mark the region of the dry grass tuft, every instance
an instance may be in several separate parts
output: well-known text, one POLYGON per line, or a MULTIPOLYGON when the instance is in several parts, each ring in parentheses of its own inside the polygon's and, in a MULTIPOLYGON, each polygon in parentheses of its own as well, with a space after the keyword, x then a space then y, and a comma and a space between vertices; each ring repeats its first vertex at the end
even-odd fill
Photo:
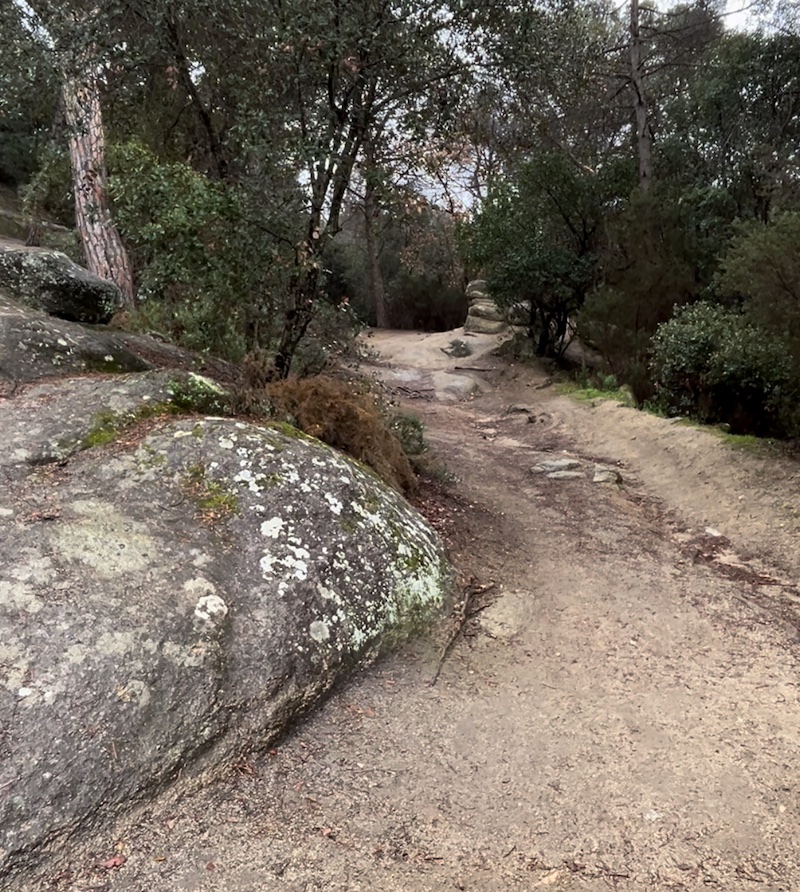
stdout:
POLYGON ((318 375, 306 378, 294 378, 268 384, 264 390, 276 417, 284 418, 304 432, 346 453, 372 468, 380 477, 396 489, 411 490, 417 481, 408 458, 398 438, 390 429, 377 401, 363 386, 355 382, 318 375))

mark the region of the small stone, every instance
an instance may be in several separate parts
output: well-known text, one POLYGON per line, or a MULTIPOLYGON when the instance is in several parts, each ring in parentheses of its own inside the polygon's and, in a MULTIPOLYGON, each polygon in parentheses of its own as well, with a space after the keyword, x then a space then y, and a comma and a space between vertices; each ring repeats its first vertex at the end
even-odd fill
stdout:
POLYGON ((548 473, 565 471, 576 468, 580 466, 580 461, 573 459, 559 459, 555 460, 549 460, 541 462, 534 466, 532 470, 535 473, 548 473))
POLYGON ((564 470, 562 471, 557 471, 547 474, 547 478, 556 480, 575 479, 579 479, 584 477, 584 473, 581 471, 574 471, 564 470))
POLYGON ((596 465, 594 469, 593 482, 600 483, 621 484, 623 480, 620 472, 616 469, 608 466, 596 465))

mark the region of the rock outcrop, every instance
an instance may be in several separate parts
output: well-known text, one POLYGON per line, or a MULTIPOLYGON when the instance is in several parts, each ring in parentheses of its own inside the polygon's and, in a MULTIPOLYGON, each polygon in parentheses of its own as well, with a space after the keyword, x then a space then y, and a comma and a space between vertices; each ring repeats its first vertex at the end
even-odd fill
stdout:
POLYGON ((504 316, 488 293, 486 287, 486 282, 482 280, 476 280, 469 283, 466 292, 469 302, 469 306, 467 318, 464 324, 464 332, 478 334, 500 334, 509 330, 509 326, 504 316))
POLYGON ((13 294, 15 300, 59 318, 88 323, 106 323, 122 305, 122 296, 116 284, 100 278, 72 262, 67 255, 55 250, 34 247, 0 246, 0 287, 13 294))
POLYGON ((211 370, 227 378, 233 371, 221 361, 215 362, 145 336, 106 328, 86 327, 53 317, 17 302, 0 287, 0 397, 13 391, 17 386, 45 378, 90 373, 119 373, 167 368, 189 369, 207 373, 211 370))
MULTIPOLYGON (((0 314, 0 366, 10 385, 0 406, 0 607, 0 878, 43 856, 56 863, 70 834, 87 831, 163 787, 179 775, 199 780, 244 753, 264 748, 348 672, 372 660, 384 644, 420 628, 447 601, 450 571, 435 533, 404 499, 355 462, 288 426, 185 413, 186 393, 218 393, 214 384, 183 373, 158 370, 74 377, 82 368, 74 362, 9 363, 8 352, 36 353, 44 342, 66 348, 98 333, 27 311, 6 300, 0 314)), ((115 353, 114 366, 130 367, 115 353)))

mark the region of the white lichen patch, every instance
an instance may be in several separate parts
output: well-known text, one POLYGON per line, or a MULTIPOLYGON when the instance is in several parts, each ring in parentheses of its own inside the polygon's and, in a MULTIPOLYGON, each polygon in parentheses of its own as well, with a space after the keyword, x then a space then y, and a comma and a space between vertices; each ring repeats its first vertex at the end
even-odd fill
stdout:
POLYGON ((227 437, 223 437, 219 439, 218 444, 221 449, 230 450, 234 449, 235 445, 235 441, 232 439, 227 437))
POLYGON ((137 651, 137 637, 131 631, 115 631, 113 632, 106 632, 99 636, 93 645, 93 649, 96 653, 117 658, 125 657, 129 658, 131 654, 137 651))
POLYGON ((0 581, 0 606, 11 613, 22 612, 30 614, 36 614, 44 607, 43 603, 30 586, 20 582, 14 583, 6 581, 0 581))
POLYGON ((276 555, 272 553, 264 554, 260 560, 260 567, 263 578, 267 579, 279 574, 284 578, 291 578, 304 582, 308 577, 309 570, 307 562, 310 558, 310 552, 304 547, 287 544, 285 553, 276 555))
POLYGON ((311 637, 316 642, 321 643, 330 640, 330 630, 328 624, 322 621, 315 621, 311 623, 309 630, 311 637))
POLYGON ((68 646, 64 654, 64 656, 67 662, 72 665, 78 665, 84 662, 89 654, 89 649, 86 645, 80 644, 73 644, 68 646))
POLYGON ((117 699, 123 702, 136 702, 140 707, 144 707, 149 703, 151 695, 149 687, 140 679, 130 679, 127 683, 116 690, 117 699))
POLYGON ((333 601, 335 603, 340 604, 342 600, 340 596, 335 591, 320 583, 316 587, 318 593, 323 600, 333 601))
POLYGON ((194 611, 195 625, 199 625, 206 628, 218 626, 223 622, 229 611, 228 607, 224 600, 216 594, 210 594, 199 599, 194 611))
POLYGON ((216 587, 211 581, 204 577, 198 576, 187 580, 183 585, 183 589, 192 599, 214 594, 216 593, 216 587))
POLYGON ((222 396, 226 395, 225 388, 217 382, 205 376, 190 371, 188 376, 189 382, 196 390, 218 396, 222 396))
POLYGON ((14 516, 14 510, 10 508, 0 507, 0 518, 8 518, 14 516))
POLYGON ((192 548, 190 552, 192 565, 197 568, 200 569, 209 565, 213 559, 208 553, 192 548))
POLYGON ((326 492, 324 497, 332 512, 337 516, 341 514, 343 507, 342 502, 332 494, 330 492, 326 492))
POLYGON ((274 517, 261 523, 260 531, 262 536, 268 538, 277 539, 284 528, 285 524, 283 519, 277 516, 274 517))
POLYGON ((51 583, 58 575, 49 556, 43 556, 27 551, 31 556, 26 560, 13 567, 9 574, 12 578, 25 583, 32 583, 40 585, 51 583))
POLYGON ((244 467, 232 478, 235 483, 242 483, 246 484, 249 490, 254 493, 260 493, 263 487, 261 485, 259 481, 262 478, 257 477, 250 468, 244 467))
POLYGON ((264 578, 268 578, 274 574, 274 570, 277 560, 273 555, 267 554, 262 557, 259 562, 261 573, 264 578))
POLYGON ((66 558, 77 561, 90 567, 101 577, 109 578, 141 571, 152 565, 157 556, 158 546, 148 533, 146 526, 118 512, 114 506, 97 500, 77 500, 70 505, 76 517, 73 521, 66 520, 54 528, 51 539, 53 550, 66 558))
POLYGON ((202 667, 207 653, 205 648, 200 646, 194 645, 189 646, 170 641, 166 641, 162 649, 163 656, 176 665, 185 668, 198 668, 202 667))

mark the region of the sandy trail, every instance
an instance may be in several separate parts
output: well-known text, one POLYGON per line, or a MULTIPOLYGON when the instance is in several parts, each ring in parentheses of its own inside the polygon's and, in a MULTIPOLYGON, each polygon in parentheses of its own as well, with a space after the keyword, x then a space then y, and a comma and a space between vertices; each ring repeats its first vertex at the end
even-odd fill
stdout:
POLYGON ((465 360, 446 357, 441 348, 460 335, 380 332, 370 342, 383 358, 374 373, 425 420, 432 445, 458 479, 452 491, 424 488, 419 503, 446 535, 462 573, 486 591, 433 686, 440 644, 429 640, 383 660, 336 694, 265 759, 242 762, 222 781, 189 798, 176 792, 112 830, 89 851, 76 852, 74 870, 39 888, 77 890, 349 890, 563 890, 752 890, 780 892, 800 889, 800 817, 797 587, 800 567, 796 463, 737 452, 710 434, 609 404, 578 404, 556 393, 541 370, 508 366, 491 354, 495 338, 476 339, 476 352, 465 360), (569 459, 573 476, 556 480, 534 470, 538 463, 569 459), (119 850, 128 861, 111 874, 89 868, 119 850), (593 483, 597 465, 618 470, 623 484, 593 483))

